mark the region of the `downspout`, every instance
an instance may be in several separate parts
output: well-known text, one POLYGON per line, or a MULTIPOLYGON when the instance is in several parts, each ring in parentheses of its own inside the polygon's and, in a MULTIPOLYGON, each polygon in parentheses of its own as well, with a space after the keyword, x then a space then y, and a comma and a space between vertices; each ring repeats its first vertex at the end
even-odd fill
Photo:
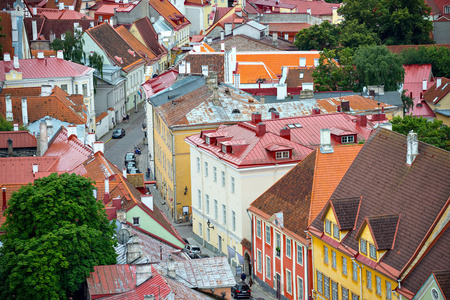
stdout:
POLYGON ((171 130, 172 134, 172 154, 173 166, 172 170, 173 176, 172 174, 173 180, 173 198, 174 206, 173 204, 174 210, 174 220, 176 224, 178 222, 177 215, 177 193, 176 176, 175 172, 176 168, 176 164, 175 149, 175 139, 174 135, 173 130, 171 130))
MULTIPOLYGON (((304 273, 304 280, 305 284, 304 286, 304 290, 308 291, 309 290, 309 286, 308 277, 309 279, 308 272, 309 268, 308 267, 308 247, 305 247, 306 250, 304 254, 304 266, 305 270, 304 273)), ((311 247, 311 256, 312 262, 314 261, 313 258, 313 252, 314 254, 313 247, 312 238, 308 231, 304 231, 308 239, 309 236, 311 247)), ((310 295, 308 295, 304 294, 304 298, 307 297, 309 297, 310 295)), ((313 270, 313 274, 312 275, 314 274, 314 270, 312 269, 313 270)), ((312 292, 311 294, 311 298, 312 296, 312 292)))

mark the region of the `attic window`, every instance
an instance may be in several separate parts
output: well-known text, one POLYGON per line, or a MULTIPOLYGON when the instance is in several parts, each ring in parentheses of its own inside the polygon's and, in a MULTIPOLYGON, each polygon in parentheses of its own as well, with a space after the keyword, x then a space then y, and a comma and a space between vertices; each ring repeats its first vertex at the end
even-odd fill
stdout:
POLYGON ((230 91, 227 87, 225 90, 225 94, 230 95, 230 91))
POLYGON ((299 79, 303 79, 304 77, 304 73, 302 70, 299 74, 299 79))
POLYGON ((240 110, 238 109, 233 109, 232 112, 232 114, 236 114, 240 113, 240 110))
POLYGON ((370 257, 371 258, 375 260, 377 260, 377 252, 375 246, 373 244, 369 243, 369 247, 370 257))
POLYGON ((433 101, 434 104, 438 99, 440 97, 436 97, 433 101))
POLYGON ((139 226, 140 224, 140 222, 139 217, 133 217, 133 225, 135 226, 139 226))
POLYGON ((277 151, 276 154, 276 159, 280 159, 289 158, 289 151, 277 151))
POLYGON ((349 135, 347 136, 342 136, 341 138, 341 142, 342 144, 349 143, 354 143, 354 137, 353 135, 349 135))
MULTIPOLYGON (((450 83, 446 83, 448 84, 445 84, 441 90, 443 91, 448 85, 450 83)), ((446 7, 449 9, 450 11, 450 7, 446 7)), ((450 13, 450 12, 449 11, 449 13, 450 13)))
POLYGON ((367 241, 363 239, 360 239, 360 252, 365 255, 367 255, 367 241))
POLYGON ((222 145, 221 149, 222 147, 222 152, 227 153, 227 149, 226 145, 222 145))
POLYGON ((294 123, 296 124, 287 124, 288 127, 292 129, 297 128, 302 128, 302 125, 298 123, 294 123))
POLYGON ((270 112, 277 112, 277 110, 273 107, 272 107, 267 111, 270 112))

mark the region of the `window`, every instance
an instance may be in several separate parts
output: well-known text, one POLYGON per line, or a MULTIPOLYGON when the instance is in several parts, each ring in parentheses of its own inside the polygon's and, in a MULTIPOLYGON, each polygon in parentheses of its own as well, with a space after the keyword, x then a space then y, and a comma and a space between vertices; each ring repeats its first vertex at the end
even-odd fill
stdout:
POLYGON ((304 298, 303 291, 304 290, 303 283, 303 279, 299 277, 297 277, 298 279, 298 299, 302 299, 304 298))
POLYGON ((66 92, 67 92, 68 88, 67 84, 61 84, 61 89, 66 92))
POLYGON ((201 238, 203 234, 202 229, 202 223, 199 223, 199 235, 201 238))
POLYGON ((347 276, 347 258, 343 256, 342 257, 342 274, 345 276, 347 276))
POLYGON ((276 152, 276 159, 290 158, 289 157, 289 151, 280 151, 276 152))
POLYGON ((354 136, 352 135, 348 135, 350 136, 342 136, 341 138, 341 142, 342 144, 347 143, 353 143, 354 141, 354 136))
POLYGON ((133 225, 135 226, 139 226, 140 224, 140 218, 138 217, 133 217, 133 225))
POLYGON ((271 243, 271 233, 270 226, 268 225, 266 225, 266 243, 269 244, 271 243))
POLYGON ((372 290, 372 275, 370 271, 368 270, 366 270, 366 281, 367 289, 372 290))
POLYGON ((83 94, 83 96, 86 96, 84 97, 88 96, 88 92, 87 83, 83 83, 85 84, 82 84, 83 94))
POLYGON ((257 268, 258 272, 261 272, 262 268, 262 264, 261 251, 259 250, 257 250, 257 268))
POLYGON ((207 194, 205 194, 206 202, 206 212, 209 216, 210 210, 210 206, 209 195, 207 194))
POLYGON ((223 145, 222 146, 221 149, 222 147, 222 152, 226 153, 226 145, 221 144, 223 145))
POLYGON ((375 260, 377 260, 377 254, 375 246, 373 244, 369 243, 370 257, 371 258, 375 260))
POLYGON ((291 272, 290 270, 286 270, 286 288, 288 293, 291 294, 292 294, 292 283, 291 272))
POLYGON ((216 182, 217 182, 217 169, 214 165, 213 170, 213 181, 216 182))
POLYGON ((328 299, 330 298, 330 278, 326 276, 324 276, 324 297, 328 299))
POLYGON ((205 161, 204 166, 205 177, 208 177, 209 176, 208 167, 208 162, 206 162, 205 161))
POLYGON ((378 276, 376 276, 376 294, 381 296, 381 278, 378 276))
POLYGON ((450 6, 444 6, 444 12, 445 14, 449 14, 450 12, 450 6))
POLYGON ((319 66, 319 58, 314 58, 314 65, 315 67, 319 66))
POLYGON ((218 220, 218 202, 215 198, 214 200, 214 215, 216 220, 218 220))
POLYGON ((359 300, 359 296, 355 294, 352 293, 352 300, 359 300))
POLYGON ((331 252, 332 254, 332 268, 335 269, 336 269, 336 252, 332 250, 331 252))
POLYGON ((225 172, 223 171, 221 171, 222 179, 222 187, 226 186, 225 185, 225 172))
POLYGON ((386 298, 387 300, 391 300, 392 298, 392 292, 391 283, 388 281, 386 281, 386 298))
POLYGON ((226 207, 223 203, 222 205, 223 215, 223 224, 226 225, 226 220, 227 222, 226 218, 227 220, 226 213, 226 207))
POLYGON ((337 226, 338 225, 333 223, 333 237, 339 240, 340 238, 340 234, 339 227, 337 226))
POLYGON ((325 232, 330 235, 331 235, 331 222, 329 220, 325 220, 325 232))
POLYGON ((79 94, 78 88, 78 84, 75 84, 75 94, 79 94))
POLYGON ((200 158, 198 157, 196 158, 197 166, 197 171, 199 174, 200 170, 200 158))
POLYGON ((317 289, 318 293, 323 294, 323 277, 322 273, 317 271, 317 289))
POLYGON ((303 247, 299 245, 297 245, 297 263, 301 265, 303 265, 303 247))
POLYGON ((206 144, 210 144, 210 137, 207 136, 205 139, 206 144))
POLYGON ((281 237, 280 233, 277 232, 276 235, 276 248, 281 248, 281 237))
POLYGON ((201 209, 202 208, 201 203, 201 192, 198 188, 198 208, 201 209))
POLYGON ((358 265, 354 262, 352 262, 352 279, 357 282, 358 282, 358 265))
POLYGON ((232 211, 232 230, 235 231, 236 231, 236 218, 235 211, 232 211))
POLYGON ((367 241, 366 241, 362 239, 360 239, 360 252, 366 255, 367 255, 367 241))
POLYGON ((286 256, 290 258, 291 258, 291 239, 290 239, 286 237, 286 256))
POLYGON ((333 299, 338 299, 338 286, 337 282, 331 281, 332 291, 332 299, 335 300, 333 299))
POLYGON ((349 298, 349 290, 343 287, 341 287, 342 299, 343 300, 348 300, 349 298))
POLYGON ((271 261, 269 256, 266 256, 266 278, 271 279, 271 261))
POLYGON ((235 191, 235 178, 233 177, 231 177, 231 193, 233 193, 234 195, 235 191))
POLYGON ((257 220, 257 231, 256 229, 257 233, 257 237, 260 238, 261 238, 261 221, 259 220, 257 220))
POLYGON ((327 264, 328 264, 329 260, 328 255, 328 247, 324 245, 323 247, 324 259, 324 263, 327 264))

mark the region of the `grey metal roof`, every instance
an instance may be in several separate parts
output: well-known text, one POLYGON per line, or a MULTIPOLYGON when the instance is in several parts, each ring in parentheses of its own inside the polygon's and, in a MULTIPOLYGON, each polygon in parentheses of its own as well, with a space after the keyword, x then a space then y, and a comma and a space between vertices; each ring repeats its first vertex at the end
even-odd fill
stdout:
POLYGON ((188 76, 179 80, 178 80, 170 87, 161 91, 154 95, 149 98, 149 100, 153 106, 159 106, 191 92, 205 85, 205 80, 203 76, 188 76))
POLYGON ((440 110, 435 110, 434 112, 445 116, 450 117, 450 109, 444 109, 440 110))

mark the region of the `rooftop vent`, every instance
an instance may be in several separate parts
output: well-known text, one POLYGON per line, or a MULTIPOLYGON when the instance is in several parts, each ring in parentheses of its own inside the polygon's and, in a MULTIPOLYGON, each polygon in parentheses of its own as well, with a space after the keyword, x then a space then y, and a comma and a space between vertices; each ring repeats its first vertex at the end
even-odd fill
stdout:
POLYGON ((240 110, 238 109, 233 109, 232 112, 232 114, 236 114, 240 113, 240 110))

